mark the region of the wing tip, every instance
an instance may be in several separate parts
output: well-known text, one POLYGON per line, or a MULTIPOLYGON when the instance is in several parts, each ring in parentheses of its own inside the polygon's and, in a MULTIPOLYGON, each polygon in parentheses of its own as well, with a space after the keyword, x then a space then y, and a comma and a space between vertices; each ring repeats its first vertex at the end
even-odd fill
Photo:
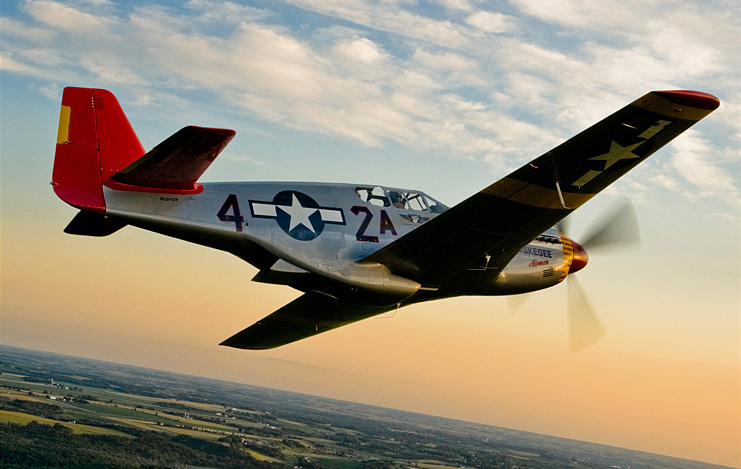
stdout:
POLYGON ((717 109, 720 105, 720 101, 716 96, 703 92, 691 90, 666 90, 662 91, 654 91, 655 94, 677 104, 688 106, 699 109, 707 110, 711 111, 717 109))
POLYGON ((248 342, 237 340, 233 340, 233 338, 229 338, 218 344, 221 346, 231 347, 234 348, 248 350, 263 350, 273 348, 276 346, 265 346, 257 344, 252 344, 248 342))
POLYGON ((222 341, 219 345, 229 347, 247 350, 264 350, 276 348, 291 341, 270 340, 270 337, 255 337, 255 328, 261 327, 259 322, 245 329, 222 341))

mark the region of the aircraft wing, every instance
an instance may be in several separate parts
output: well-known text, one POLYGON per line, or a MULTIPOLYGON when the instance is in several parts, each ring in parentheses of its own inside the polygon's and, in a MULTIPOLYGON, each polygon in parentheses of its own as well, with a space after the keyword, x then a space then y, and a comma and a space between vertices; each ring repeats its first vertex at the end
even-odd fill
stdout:
POLYGON ((346 303, 324 296, 307 293, 254 324, 222 342, 221 345, 245 349, 268 349, 277 347, 373 316, 395 309, 394 305, 386 307, 370 306, 346 303))
POLYGON ((719 100, 710 94, 691 91, 658 91, 649 93, 459 204, 364 259, 386 265, 392 273, 417 281, 425 288, 434 290, 453 278, 456 274, 474 265, 498 271, 506 266, 519 249, 584 203, 719 106, 719 100))
POLYGON ((110 177, 109 181, 139 187, 170 190, 193 190, 198 179, 235 135, 235 131, 228 129, 208 128, 189 126, 181 129, 141 157, 110 177))

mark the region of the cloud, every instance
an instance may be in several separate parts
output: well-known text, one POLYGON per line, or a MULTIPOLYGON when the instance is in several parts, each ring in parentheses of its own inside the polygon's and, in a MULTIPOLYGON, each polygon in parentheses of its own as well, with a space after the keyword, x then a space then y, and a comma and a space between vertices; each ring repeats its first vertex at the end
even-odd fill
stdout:
POLYGON ((512 18, 502 14, 485 11, 479 11, 466 18, 466 23, 471 26, 485 32, 492 33, 502 33, 509 32, 515 29, 514 21, 512 18))
MULTIPOLYGON (((182 97, 195 89, 218 106, 290 128, 345 138, 375 147, 392 141, 415 149, 487 161, 496 169, 515 167, 573 135, 653 88, 702 87, 711 82, 724 90, 724 107, 711 117, 723 128, 710 140, 698 133, 708 152, 725 155, 731 137, 741 135, 741 120, 736 102, 741 102, 738 51, 729 44, 739 36, 738 19, 729 18, 724 1, 710 3, 703 9, 684 7, 676 0, 664 0, 661 7, 634 3, 570 1, 559 2, 558 8, 547 1, 515 0, 511 3, 525 14, 512 17, 512 11, 480 10, 469 1, 438 1, 440 8, 427 10, 413 2, 389 0, 373 2, 363 0, 318 2, 290 1, 291 5, 306 12, 301 25, 271 4, 248 5, 214 0, 189 0, 181 10, 162 5, 80 1, 26 0, 19 14, 3 17, 2 71, 38 78, 44 83, 85 83, 125 90, 140 104, 156 109, 159 103, 167 103, 167 118, 173 119, 172 108, 191 113, 202 106, 182 97), (630 7, 645 10, 645 21, 636 21, 636 12, 624 13, 630 7), (718 15, 730 21, 714 21, 718 15)), ((721 173, 736 164, 731 156, 709 164, 686 148, 676 157, 676 174, 654 183, 652 187, 697 186, 703 183, 692 174, 695 169, 729 185, 721 173)), ((700 193, 717 198, 720 192, 704 188, 700 193)))
POLYGON ((53 39, 54 35, 48 28, 32 26, 8 17, 0 17, 0 30, 4 36, 17 40, 25 40, 37 43, 45 43, 53 39))
MULTIPOLYGON (((603 46, 618 42, 622 51, 639 51, 640 56, 649 56, 652 60, 666 64, 666 76, 696 76, 719 72, 727 67, 726 58, 732 55, 739 56, 737 44, 741 41, 741 18, 738 14, 738 6, 733 2, 721 0, 699 4, 670 0, 659 2, 644 2, 633 0, 608 0, 597 2, 586 0, 512 0, 514 4, 524 13, 545 22, 570 28, 565 32, 571 37, 580 37, 587 35, 592 43, 599 43, 603 46)), ((644 71, 636 64, 635 70, 644 71)), ((622 60, 627 64, 630 60, 622 60)))
POLYGON ((0 70, 15 72, 28 75, 34 75, 38 74, 37 69, 14 59, 12 54, 4 52, 0 54, 0 70))
POLYGON ((635 19, 643 17, 637 11, 645 11, 640 4, 635 3, 629 7, 623 2, 612 0, 606 0, 599 2, 593 2, 589 0, 512 0, 513 4, 520 8, 522 12, 537 18, 545 22, 571 27, 593 29, 598 30, 606 26, 616 27, 622 30, 638 27, 639 22, 635 19))
MULTIPOLYGON (((675 152, 672 158, 672 165, 678 174, 698 190, 692 195, 711 196, 723 199, 736 206, 741 206, 741 198, 739 194, 739 190, 730 174, 713 161, 715 150, 708 142, 699 136, 696 131, 689 130, 681 138, 674 141, 672 145, 675 152)), ((741 152, 735 151, 736 161, 741 160, 741 152)))
POLYGON ((106 18, 85 12, 79 10, 73 7, 54 1, 48 0, 39 0, 26 3, 26 9, 33 19, 42 24, 48 27, 64 31, 76 35, 99 35, 105 33, 110 23, 106 18))
POLYGON ((474 89, 485 89, 489 87, 491 79, 485 76, 477 61, 463 55, 448 51, 442 51, 434 52, 420 47, 414 53, 410 60, 399 66, 409 70, 413 70, 416 74, 425 76, 431 81, 432 86, 428 89, 433 90, 456 89, 467 87, 474 89))
POLYGON ((463 11, 467 12, 473 10, 474 7, 472 5, 468 0, 436 0, 436 3, 442 4, 446 9, 446 10, 454 12, 459 11, 463 11))
POLYGON ((378 45, 366 38, 355 38, 350 41, 338 43, 335 47, 335 51, 339 59, 343 59, 351 61, 357 61, 365 64, 369 64, 383 60, 383 54, 378 45))
POLYGON ((228 1, 210 0, 188 0, 185 7, 195 12, 194 20, 203 23, 207 23, 236 24, 251 21, 259 21, 267 19, 273 16, 269 10, 243 5, 228 1))

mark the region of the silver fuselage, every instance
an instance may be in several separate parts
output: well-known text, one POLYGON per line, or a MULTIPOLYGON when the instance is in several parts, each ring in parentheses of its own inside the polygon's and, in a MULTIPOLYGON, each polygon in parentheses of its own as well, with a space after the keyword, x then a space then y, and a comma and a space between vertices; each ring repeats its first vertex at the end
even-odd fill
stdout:
POLYGON ((368 256, 444 212, 448 208, 420 191, 368 185, 301 183, 204 183, 201 192, 189 195, 115 190, 104 186, 106 216, 143 228, 232 252, 255 265, 260 270, 254 281, 289 285, 303 291, 312 291, 343 299, 373 304, 392 304, 419 295, 414 301, 467 294, 494 295, 523 293, 553 286, 563 280, 569 271, 564 249, 564 235, 552 228, 523 247, 503 270, 492 269, 487 264, 487 255, 458 275, 474 281, 453 282, 454 287, 429 287, 391 273, 383 264, 362 261, 368 256), (276 257, 261 256, 262 251, 276 257))

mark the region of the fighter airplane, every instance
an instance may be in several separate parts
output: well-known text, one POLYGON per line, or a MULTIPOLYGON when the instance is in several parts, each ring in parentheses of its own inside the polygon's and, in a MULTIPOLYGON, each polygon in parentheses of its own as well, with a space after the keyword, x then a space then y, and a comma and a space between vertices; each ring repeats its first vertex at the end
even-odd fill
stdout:
POLYGON ((146 153, 114 95, 107 90, 69 87, 63 91, 52 183, 56 195, 80 211, 64 230, 75 235, 108 236, 127 224, 234 254, 259 269, 253 281, 286 285, 302 291, 303 295, 220 344, 249 350, 274 348, 410 304, 465 295, 512 295, 553 287, 585 266, 589 258, 583 246, 553 227, 566 216, 719 106, 717 97, 697 91, 657 91, 649 93, 451 208, 422 191, 370 184, 279 183, 251 182, 198 183, 198 179, 235 135, 234 130, 186 126, 146 153))

